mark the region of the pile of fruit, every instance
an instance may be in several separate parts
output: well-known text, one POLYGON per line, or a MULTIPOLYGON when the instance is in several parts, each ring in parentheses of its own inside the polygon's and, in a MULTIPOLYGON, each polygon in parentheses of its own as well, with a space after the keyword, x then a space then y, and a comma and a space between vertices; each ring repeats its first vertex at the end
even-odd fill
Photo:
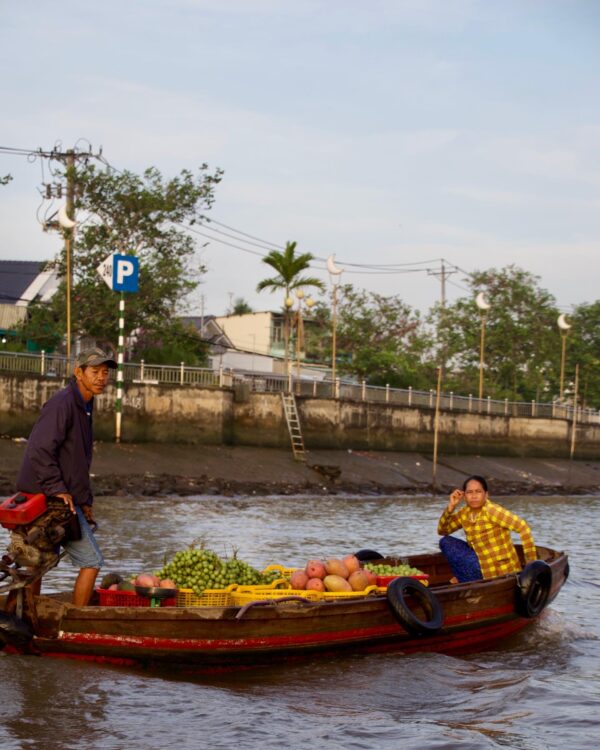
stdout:
POLYGON ((290 578, 291 589, 302 590, 324 591, 340 593, 344 592, 363 591, 369 587, 376 584, 376 575, 367 569, 361 568, 359 560, 353 555, 349 555, 341 559, 331 559, 324 562, 317 560, 309 560, 304 569, 299 569, 293 572, 290 578))
POLYGON ((364 568, 372 572, 377 576, 420 576, 424 575, 423 572, 416 568, 405 564, 392 565, 369 563, 365 563, 364 568))
POLYGON ((222 589, 231 584, 250 585, 269 584, 282 574, 276 570, 262 573, 245 562, 238 560, 235 553, 231 559, 223 560, 213 551, 205 549, 191 547, 175 554, 170 562, 166 563, 161 570, 157 572, 157 576, 162 579, 171 579, 180 588, 190 589, 200 597, 205 589, 222 589))

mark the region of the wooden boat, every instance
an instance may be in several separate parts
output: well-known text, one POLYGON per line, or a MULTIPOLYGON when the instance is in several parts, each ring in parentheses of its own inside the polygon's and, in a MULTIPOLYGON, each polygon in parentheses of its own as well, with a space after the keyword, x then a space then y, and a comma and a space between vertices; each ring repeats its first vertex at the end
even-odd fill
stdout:
POLYGON ((44 595, 34 598, 34 610, 28 624, 0 610, 0 643, 7 651, 129 664, 181 666, 197 668, 267 662, 299 655, 338 651, 380 651, 464 653, 491 647, 530 624, 556 596, 568 577, 568 560, 566 554, 538 546, 539 561, 530 564, 518 575, 513 574, 489 580, 450 585, 450 569, 442 554, 428 554, 384 560, 392 564, 407 563, 429 575, 429 587, 407 578, 394 580, 385 593, 314 602, 298 597, 262 600, 241 606, 174 607, 72 606, 67 595, 44 595))

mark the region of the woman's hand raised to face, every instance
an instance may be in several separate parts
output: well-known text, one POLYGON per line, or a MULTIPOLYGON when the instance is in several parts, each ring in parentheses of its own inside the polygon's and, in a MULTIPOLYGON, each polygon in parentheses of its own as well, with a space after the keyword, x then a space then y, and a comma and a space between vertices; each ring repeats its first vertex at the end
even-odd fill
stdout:
POLYGON ((465 493, 459 489, 455 489, 451 494, 449 499, 448 508, 449 513, 453 511, 464 497, 465 493))

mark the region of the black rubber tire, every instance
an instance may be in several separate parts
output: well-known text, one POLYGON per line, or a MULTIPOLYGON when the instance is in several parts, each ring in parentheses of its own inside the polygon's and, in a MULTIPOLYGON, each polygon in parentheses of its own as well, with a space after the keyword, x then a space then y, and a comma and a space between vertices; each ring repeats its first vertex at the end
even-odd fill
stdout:
POLYGON ((0 650, 9 645, 19 648, 24 648, 29 644, 33 637, 33 633, 28 624, 18 617, 16 615, 0 611, 0 650))
POLYGON ((355 557, 362 562, 381 559, 384 559, 384 555, 381 554, 376 551, 368 549, 362 549, 355 553, 355 557))
POLYGON ((418 580, 410 577, 398 577, 391 581, 387 588, 387 595, 388 603, 395 617, 409 634, 415 636, 431 636, 437 634, 443 626, 443 612, 440 602, 432 592, 418 580), (428 619, 421 619, 407 606, 406 599, 407 594, 416 599, 427 615, 428 619))
POLYGON ((516 603, 516 610, 522 617, 531 618, 538 616, 544 608, 548 602, 552 581, 552 574, 550 566, 543 561, 537 560, 527 564, 517 576, 516 603))

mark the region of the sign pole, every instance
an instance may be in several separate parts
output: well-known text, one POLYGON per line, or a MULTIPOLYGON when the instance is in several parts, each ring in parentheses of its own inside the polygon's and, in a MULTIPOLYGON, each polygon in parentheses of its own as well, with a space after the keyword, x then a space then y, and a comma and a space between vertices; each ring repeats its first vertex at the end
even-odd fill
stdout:
POLYGON ((117 374, 117 388, 115 408, 115 442, 120 444, 121 438, 124 370, 124 330, 125 292, 139 292, 139 260, 134 256, 130 256, 114 253, 107 257, 97 268, 97 272, 111 290, 120 292, 119 309, 119 320, 117 374))
POLYGON ((115 409, 115 439, 116 443, 120 443, 121 437, 122 408, 123 380, 124 341, 124 322, 125 300, 124 292, 121 290, 119 304, 119 322, 117 372, 117 389, 115 409))

